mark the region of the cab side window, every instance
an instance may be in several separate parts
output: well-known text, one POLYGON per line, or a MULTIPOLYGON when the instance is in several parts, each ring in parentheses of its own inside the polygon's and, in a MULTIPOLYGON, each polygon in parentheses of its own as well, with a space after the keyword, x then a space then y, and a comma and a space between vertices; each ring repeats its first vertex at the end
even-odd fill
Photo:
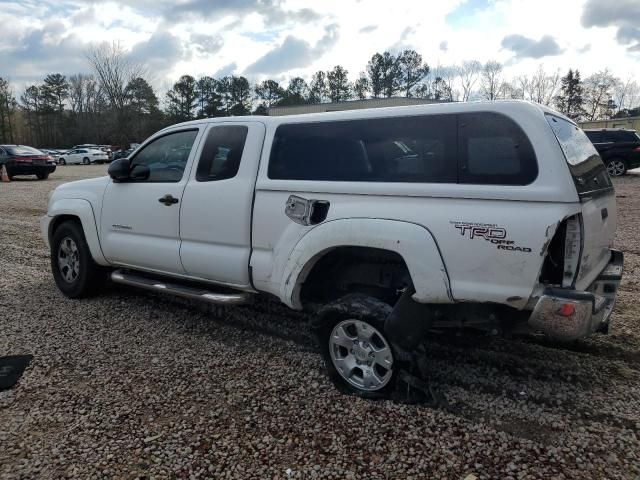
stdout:
POLYGON ((249 129, 245 126, 237 125, 226 125, 222 126, 216 126, 210 129, 199 161, 196 173, 196 181, 201 182, 216 181, 235 177, 238 172, 247 135, 249 129))
POLYGON ((131 163, 132 168, 137 165, 144 165, 148 167, 150 171, 150 176, 143 182, 179 182, 182 178, 192 148, 198 133, 198 129, 194 129, 170 133, 158 138, 154 140, 143 148, 132 158, 131 163))

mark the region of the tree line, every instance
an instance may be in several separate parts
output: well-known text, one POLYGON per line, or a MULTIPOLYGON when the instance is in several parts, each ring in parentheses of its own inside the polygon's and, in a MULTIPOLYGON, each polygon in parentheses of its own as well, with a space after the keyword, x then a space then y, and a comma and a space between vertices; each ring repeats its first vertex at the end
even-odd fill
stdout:
POLYGON ((219 78, 182 75, 164 95, 161 101, 151 84, 145 66, 133 61, 119 45, 114 44, 91 48, 86 54, 90 72, 67 76, 57 73, 47 74, 41 83, 27 86, 17 98, 7 79, 0 78, 0 143, 20 143, 43 147, 65 147, 86 142, 127 146, 131 142, 139 142, 162 127, 182 121, 211 117, 265 114, 270 107, 344 101, 348 100, 399 96, 429 99, 446 102, 477 100, 524 99, 552 107, 578 121, 640 115, 640 87, 634 79, 621 80, 606 69, 582 79, 579 70, 570 69, 563 77, 559 71, 547 72, 541 65, 534 73, 507 78, 502 63, 466 61, 459 65, 431 67, 416 50, 405 50, 396 54, 389 52, 375 53, 353 82, 346 68, 339 65, 328 71, 317 71, 308 79, 293 77, 284 85, 270 78, 253 84, 243 75, 229 75, 219 78))

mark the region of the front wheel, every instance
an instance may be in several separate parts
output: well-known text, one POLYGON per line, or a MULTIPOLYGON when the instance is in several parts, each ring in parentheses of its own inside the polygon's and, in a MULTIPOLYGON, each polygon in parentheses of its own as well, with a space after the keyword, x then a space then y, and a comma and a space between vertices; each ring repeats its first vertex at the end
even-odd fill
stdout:
POLYGON ((84 157, 83 160, 83 164, 85 165, 89 165, 90 163, 90 159, 88 157, 84 157))
POLYGON ((64 158, 60 158, 58 162, 60 166, 61 165, 66 165, 66 162, 64 158))
POLYGON ((48 172, 43 174, 38 174, 36 175, 39 180, 46 180, 49 176, 48 172))
POLYGON ((612 159, 607 162, 606 168, 608 173, 612 177, 624 176, 627 170, 626 165, 624 161, 620 159, 612 159))
POLYGON ((99 292, 106 278, 106 271, 94 262, 92 257, 81 226, 76 221, 65 221, 54 232, 51 242, 51 267, 56 284, 63 294, 71 298, 80 298, 92 296, 99 292))
POLYGON ((321 309, 313 325, 326 366, 329 378, 339 390, 345 393, 358 395, 365 398, 387 398, 394 390, 397 377, 397 369, 391 344, 384 334, 384 323, 391 311, 390 306, 374 298, 358 294, 353 294, 342 298, 336 302, 321 309))

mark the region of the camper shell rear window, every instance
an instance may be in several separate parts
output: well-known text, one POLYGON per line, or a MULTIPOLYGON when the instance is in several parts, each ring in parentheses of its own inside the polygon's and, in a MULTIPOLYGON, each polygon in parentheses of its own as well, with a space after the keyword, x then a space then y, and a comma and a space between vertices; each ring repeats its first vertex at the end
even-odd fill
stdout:
POLYGON ((585 133, 575 124, 567 120, 552 114, 544 114, 563 152, 567 162, 578 193, 581 199, 607 193, 613 191, 613 184, 597 151, 585 133))

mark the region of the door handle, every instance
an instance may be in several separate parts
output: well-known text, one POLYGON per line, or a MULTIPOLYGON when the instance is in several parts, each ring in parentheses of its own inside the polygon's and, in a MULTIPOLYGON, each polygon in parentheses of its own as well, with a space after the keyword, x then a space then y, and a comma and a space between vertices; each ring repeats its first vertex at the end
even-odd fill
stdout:
POLYGON ((159 202, 164 204, 166 206, 170 206, 179 202, 179 200, 171 195, 172 194, 167 194, 162 197, 158 199, 159 202))

